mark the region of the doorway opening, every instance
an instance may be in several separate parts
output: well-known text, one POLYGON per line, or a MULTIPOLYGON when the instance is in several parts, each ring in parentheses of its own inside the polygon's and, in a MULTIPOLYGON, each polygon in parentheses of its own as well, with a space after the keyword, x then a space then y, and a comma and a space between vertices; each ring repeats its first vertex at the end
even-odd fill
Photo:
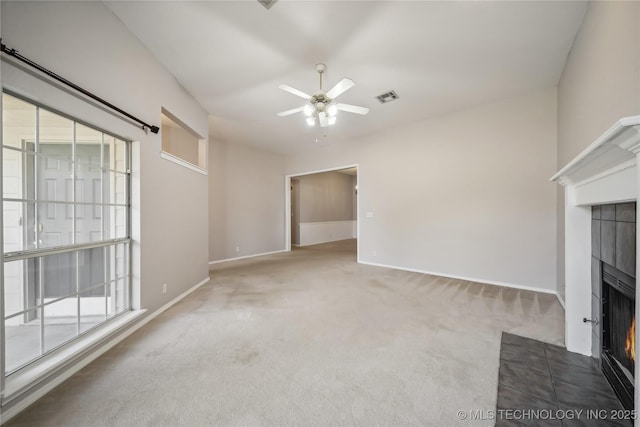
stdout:
POLYGON ((302 247, 333 242, 352 240, 356 241, 356 249, 359 234, 358 211, 358 165, 347 166, 286 176, 286 186, 285 209, 286 215, 285 242, 288 252, 293 247, 302 247))

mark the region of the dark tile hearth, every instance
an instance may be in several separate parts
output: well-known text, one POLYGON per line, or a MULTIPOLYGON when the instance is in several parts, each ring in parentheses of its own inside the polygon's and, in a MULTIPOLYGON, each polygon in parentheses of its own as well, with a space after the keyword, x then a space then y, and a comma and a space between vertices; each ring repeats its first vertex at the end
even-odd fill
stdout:
POLYGON ((611 411, 620 411, 613 414, 624 415, 623 408, 595 361, 590 357, 569 352, 562 347, 507 333, 502 334, 497 400, 496 426, 557 426, 561 427, 576 426, 621 426, 628 427, 634 424, 631 420, 615 420, 610 417, 611 411), (542 414, 545 419, 536 419, 536 414, 542 414))

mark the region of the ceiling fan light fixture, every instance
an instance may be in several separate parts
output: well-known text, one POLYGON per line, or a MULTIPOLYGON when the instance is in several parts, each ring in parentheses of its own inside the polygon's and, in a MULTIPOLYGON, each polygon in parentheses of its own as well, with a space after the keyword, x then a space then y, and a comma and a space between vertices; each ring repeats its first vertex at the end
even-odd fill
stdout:
POLYGON ((311 117, 313 115, 314 109, 311 105, 308 104, 304 106, 304 113, 307 117, 311 117))
POLYGON ((342 94, 354 86, 354 82, 348 78, 344 78, 326 92, 323 90, 322 81, 323 74, 326 69, 326 65, 322 64, 316 64, 316 71, 318 72, 320 81, 319 90, 312 95, 306 93, 285 84, 278 85, 278 88, 310 102, 303 106, 278 113, 278 116, 282 117, 301 112, 306 116, 305 121, 309 127, 315 127, 318 122, 320 127, 324 128, 335 124, 338 111, 343 111, 363 115, 369 112, 369 108, 354 105, 339 103, 333 104, 334 99, 342 94))

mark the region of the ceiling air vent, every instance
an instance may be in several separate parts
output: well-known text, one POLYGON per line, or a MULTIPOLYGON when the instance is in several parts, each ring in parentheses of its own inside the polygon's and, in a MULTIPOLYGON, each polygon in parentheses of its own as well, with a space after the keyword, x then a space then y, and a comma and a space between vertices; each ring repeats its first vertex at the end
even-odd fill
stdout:
POLYGON ((277 0, 258 0, 259 3, 263 5, 266 9, 270 9, 273 5, 273 4, 277 2, 277 0))
POLYGON ((394 100, 399 98, 399 96, 394 92, 396 91, 390 91, 388 92, 383 94, 376 97, 377 100, 381 103, 386 103, 394 100))

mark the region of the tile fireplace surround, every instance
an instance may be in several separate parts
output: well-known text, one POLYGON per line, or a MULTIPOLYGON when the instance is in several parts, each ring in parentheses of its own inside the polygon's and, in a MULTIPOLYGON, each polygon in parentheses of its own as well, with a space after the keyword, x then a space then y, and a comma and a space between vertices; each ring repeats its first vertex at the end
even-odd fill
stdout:
MULTIPOLYGON (((637 201, 640 185, 640 116, 624 117, 616 123, 584 151, 554 175, 551 179, 565 187, 565 330, 565 342, 569 351, 592 356, 592 324, 583 322, 583 318, 592 319, 591 290, 591 234, 592 206, 637 201)), ((640 409, 639 393, 635 393, 635 408, 640 409)), ((640 358, 635 363, 635 371, 640 372, 640 358)), ((640 286, 636 291, 636 301, 639 301, 640 286)), ((639 248, 638 241, 640 233, 636 233, 636 248, 639 248)), ((636 278, 640 267, 640 263, 636 263, 636 278)), ((640 336, 639 327, 636 331, 636 342, 640 336)), ((638 391, 638 378, 636 374, 635 387, 638 391)), ((638 318, 638 304, 636 303, 635 312, 638 318)))

